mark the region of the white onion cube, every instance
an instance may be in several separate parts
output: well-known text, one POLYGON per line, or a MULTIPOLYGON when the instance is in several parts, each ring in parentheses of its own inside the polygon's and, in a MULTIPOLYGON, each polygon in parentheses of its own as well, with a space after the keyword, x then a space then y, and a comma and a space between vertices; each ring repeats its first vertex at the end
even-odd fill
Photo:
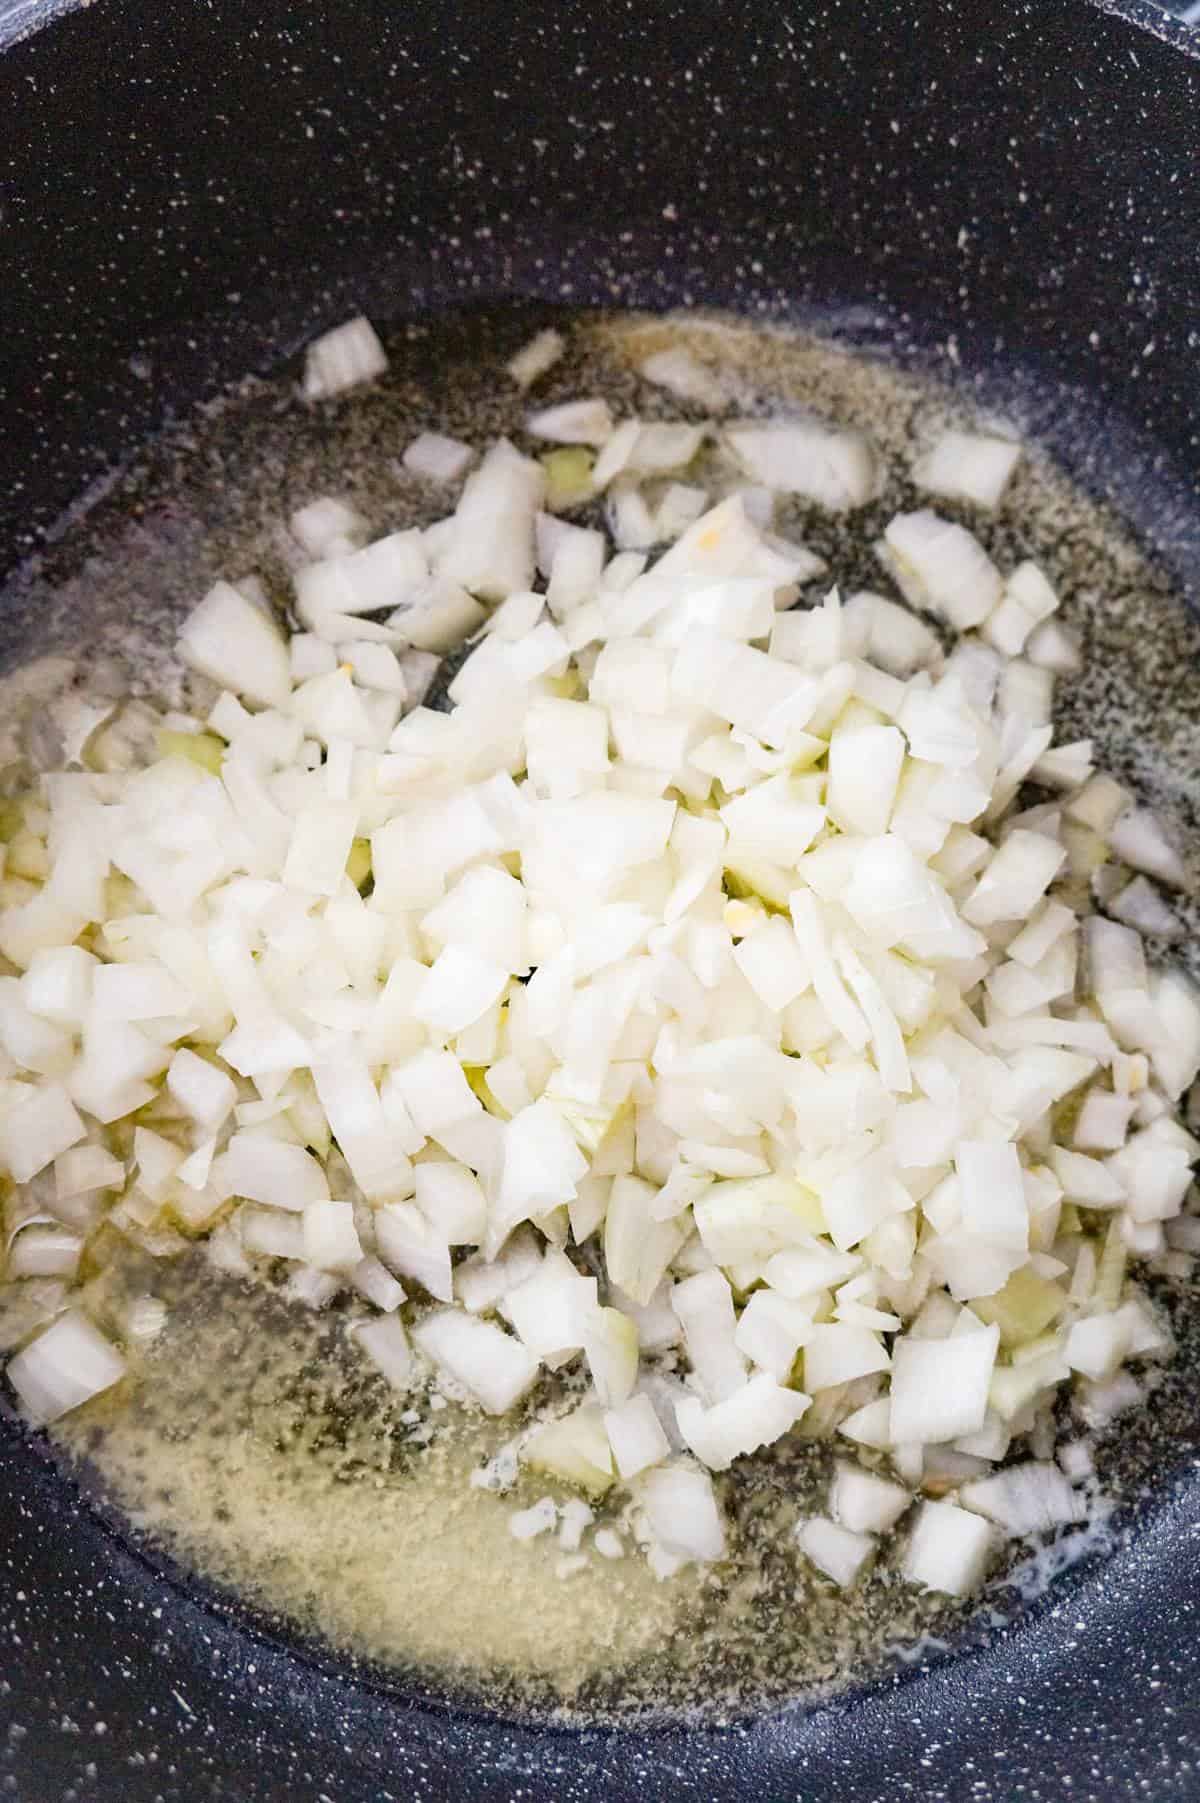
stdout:
POLYGON ((307 399, 327 398, 378 378, 388 367, 387 356, 370 322, 364 317, 358 316, 321 335, 306 348, 302 391, 307 399))
POLYGON ((40 950, 35 953, 21 982, 21 990, 25 1005, 33 1014, 61 1025, 78 1028, 86 1018, 91 997, 93 975, 98 962, 94 956, 78 946, 68 945, 40 950))
POLYGON ((0 1161, 16 1184, 25 1183, 86 1136, 86 1129, 67 1092, 60 1083, 49 1083, 29 1090, 28 1095, 0 1117, 0 1161))
POLYGON ((871 497, 875 486, 875 458, 867 439, 859 432, 832 428, 817 421, 734 422, 725 430, 734 455, 751 480, 773 490, 802 495, 835 512, 861 506, 871 497))
POLYGON ((697 1397, 688 1397, 677 1404, 676 1415, 679 1431, 688 1447, 710 1470, 725 1470, 737 1458, 777 1441, 793 1427, 809 1406, 809 1397, 779 1385, 769 1372, 760 1372, 722 1401, 707 1409, 697 1397))
POLYGON ((1083 1520, 1087 1511, 1086 1499, 1074 1490, 1061 1469, 1053 1463, 1030 1461, 964 1485, 959 1493, 962 1503, 971 1510, 984 1516, 1011 1535, 1053 1531, 1056 1527, 1083 1520))
POLYGON ((462 477, 475 459, 476 453, 471 445, 439 433, 428 432, 419 434, 409 445, 401 457, 402 465, 414 474, 439 482, 455 481, 462 477))
POLYGON ((805 1389, 811 1393, 849 1382, 858 1377, 889 1369, 889 1355, 876 1334, 868 1329, 837 1323, 815 1325, 805 1343, 803 1369, 805 1389))
POLYGON ((924 1502, 917 1517, 904 1563, 904 1575, 909 1582, 954 1596, 967 1595, 977 1588, 985 1574, 994 1548, 993 1534, 988 1522, 977 1515, 946 1502, 924 1502))
POLYGON ((842 1526, 857 1534, 888 1532, 910 1505, 912 1498, 905 1488, 845 1460, 838 1460, 829 1503, 833 1516, 842 1526))
POLYGON ((821 1517, 816 1517, 801 1523, 794 1532, 797 1543, 813 1565, 841 1588, 850 1587, 875 1549, 875 1543, 870 1535, 852 1531, 842 1525, 821 1517))
POLYGON ((1020 459, 1021 448, 1018 443, 993 435, 950 429, 943 434, 929 452, 913 465, 913 479, 917 486, 952 499, 963 500, 991 509, 997 506, 1020 459))
POLYGON ((89 1320, 74 1309, 57 1318, 48 1329, 9 1361, 6 1373, 26 1417, 37 1427, 53 1422, 111 1386, 125 1376, 125 1360, 89 1320))
POLYGON ((319 1270, 348 1273, 356 1268, 363 1255, 355 1225, 353 1203, 324 1200, 309 1203, 303 1212, 303 1239, 304 1255, 308 1262, 319 1270))
POLYGON ((272 619, 228 583, 218 582, 186 619, 177 646, 183 660, 224 688, 271 707, 286 707, 292 690, 289 654, 283 635, 272 619))
POLYGON ((233 1134, 224 1153, 213 1163, 213 1180, 225 1195, 241 1197, 283 1210, 302 1212, 309 1203, 329 1200, 328 1180, 320 1162, 304 1148, 258 1131, 245 1131, 233 1134))
POLYGON ((922 1340, 907 1336, 897 1337, 892 1350, 891 1405, 891 1433, 894 1443, 943 1443, 981 1431, 986 1416, 990 1383, 999 1342, 999 1329, 994 1326, 947 1340, 922 1340))
POLYGON ((530 1390, 538 1375, 539 1363, 528 1349, 497 1326, 456 1309, 441 1309, 423 1318, 413 1329, 412 1338, 422 1352, 439 1368, 469 1391, 488 1414, 503 1415, 530 1390))
POLYGON ((412 1386, 412 1355, 406 1331, 400 1318, 394 1314, 387 1315, 357 1325, 353 1330, 353 1337, 394 1388, 403 1392, 412 1386))
POLYGON ((618 1472, 623 1480, 628 1481, 669 1457, 672 1445, 663 1430, 652 1402, 647 1395, 639 1394, 605 1413, 604 1423, 618 1472))
POLYGON ((637 1492, 651 1533, 655 1541, 678 1566, 694 1561, 705 1562, 721 1559, 725 1551, 724 1528, 711 1479, 706 1472, 687 1464, 679 1463, 655 1468, 640 1479, 637 1492))
POLYGON ((237 1098, 237 1088, 228 1074, 187 1048, 181 1048, 173 1055, 166 1077, 168 1091, 184 1111, 210 1134, 219 1128, 233 1108, 237 1098))

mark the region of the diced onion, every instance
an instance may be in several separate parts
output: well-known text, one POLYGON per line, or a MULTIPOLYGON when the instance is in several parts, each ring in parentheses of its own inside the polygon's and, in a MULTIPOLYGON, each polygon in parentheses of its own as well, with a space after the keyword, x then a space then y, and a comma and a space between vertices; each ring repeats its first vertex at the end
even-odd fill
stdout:
POLYGON ((843 1588, 850 1588, 875 1549, 875 1543, 870 1535, 853 1531, 828 1519, 816 1517, 800 1524, 796 1531, 796 1540, 804 1554, 821 1573, 843 1588))
POLYGON ((311 342, 306 351, 303 387, 307 399, 326 398, 375 379, 388 368, 388 359, 370 322, 360 315, 311 342))
MULTIPOLYGON (((41 774, 3 810, 5 884, 0 926, 0 1163, 9 1188, 4 1271, 43 1324, 125 1243, 164 1259, 204 1236, 211 1265, 309 1309, 344 1308, 362 1352, 398 1392, 426 1383, 502 1417, 560 1370, 570 1388, 508 1437, 504 1487, 523 1465, 592 1499, 536 1502, 510 1522, 518 1539, 555 1531, 563 1576, 578 1568, 586 1531, 620 1509, 658 1576, 725 1556, 721 1503, 709 1476, 793 1434, 843 1442, 825 1514, 797 1523, 797 1544, 821 1575, 848 1586, 925 1487, 907 1545, 906 1578, 956 1596, 983 1581, 996 1535, 1047 1532, 1078 1518, 1082 1498, 1053 1455, 1052 1403, 1069 1383, 1086 1421, 1109 1421, 1144 1395, 1125 1362, 1171 1356, 1172 1334, 1131 1281, 1138 1259, 1180 1272, 1200 1244, 1187 1210, 1200 1146, 1179 1115, 1200 1067, 1200 994, 1142 948, 1183 930, 1156 887, 1188 876, 1169 827, 1095 767, 1091 740, 1054 744, 1054 680, 1076 670, 1080 652, 1045 571, 926 508, 892 517, 876 550, 903 600, 867 591, 800 604, 824 560, 773 530, 778 495, 845 513, 883 493, 882 459, 860 428, 811 419, 623 418, 587 393, 520 413, 539 454, 422 432, 401 453, 407 475, 462 486, 452 511, 424 526, 381 532, 337 493, 302 497, 277 537, 300 630, 288 636, 257 576, 212 585, 182 626, 180 659, 220 690, 196 711, 122 710, 68 722, 73 767, 41 774), (444 710, 423 705, 444 655, 468 638, 444 710), (1004 1467, 1018 1440, 1036 1456, 1004 1467)), ((125 1362, 80 1309, 68 1307, 8 1362, 24 1413, 47 1423, 120 1380, 125 1362)), ((994 509, 1022 453, 997 433, 951 430, 913 471, 932 493, 994 509)), ((304 390, 314 400, 376 377, 387 361, 368 322, 357 319, 308 347, 304 390)), ((643 379, 710 414, 726 411, 726 381, 689 351, 665 348, 641 364, 643 379)), ((524 389, 565 350, 548 330, 507 366, 524 389)), ((116 1315, 131 1343, 162 1331, 163 1311, 146 1295, 116 1315)), ((588 1544, 622 1557, 627 1542, 604 1524, 588 1544)))
POLYGON ((835 512, 863 505, 873 494, 876 476, 874 459, 870 444, 861 433, 832 429, 816 422, 798 421, 746 422, 734 422, 726 428, 727 442, 750 479, 774 490, 802 495, 835 512))
POLYGON ((439 433, 422 433, 408 445, 401 459, 403 466, 414 474, 439 482, 455 481, 464 475, 475 459, 475 451, 470 445, 439 433))
POLYGON ((413 1367, 412 1353, 403 1323, 397 1315, 392 1313, 357 1324, 352 1335, 394 1389, 405 1391, 411 1386, 413 1367))
POLYGON ((720 1560, 725 1550, 724 1531, 711 1480, 704 1471, 680 1462, 654 1469, 639 1480, 637 1493, 653 1540, 666 1555, 672 1570, 689 1562, 720 1560))
POLYGON ((27 1418, 37 1427, 53 1422, 120 1381, 125 1374, 125 1362, 109 1341, 79 1311, 69 1310, 7 1363, 7 1375, 27 1418))
POLYGON ((287 648, 282 633, 262 611, 227 583, 217 583, 187 619, 179 640, 180 657, 221 686, 268 706, 287 705, 291 692, 291 677, 287 648))
POLYGON ((670 1453, 671 1445, 659 1422, 657 1414, 648 1396, 638 1395, 630 1398, 618 1407, 607 1411, 604 1418, 605 1428, 619 1475, 627 1481, 667 1458, 670 1453))
POLYGON ((910 1505, 911 1494, 902 1487, 846 1461, 838 1461, 831 1491, 830 1504, 834 1518, 845 1528, 856 1534, 884 1533, 893 1527, 910 1505))
POLYGON ((563 356, 566 346, 562 334, 549 328, 537 333, 506 365, 507 371, 515 383, 523 389, 529 387, 552 367, 563 356))
POLYGON ((556 442, 570 444, 602 445, 613 433, 613 419, 607 403, 600 399, 584 399, 565 403, 539 411, 526 419, 526 429, 532 436, 556 442))
POLYGON ((464 1387, 488 1414, 505 1414, 533 1386, 538 1374, 538 1361, 517 1341, 495 1325, 451 1309, 443 1309, 425 1317, 412 1332, 415 1343, 432 1363, 464 1387))
POLYGON ((991 435, 948 430, 913 467, 913 478, 917 485, 939 495, 972 502, 987 508, 996 508, 1020 459, 1021 449, 1018 443, 991 435))
POLYGON ((949 1502, 923 1502, 912 1532, 903 1572, 909 1582, 959 1597, 976 1588, 986 1571, 994 1550, 992 1530, 986 1520, 949 1502))
POLYGON ((1086 1512, 1085 1501, 1055 1464, 1031 1462, 967 1484, 960 1491, 961 1501, 970 1509, 986 1517, 1012 1536, 1053 1531, 1056 1527, 1082 1520, 1086 1512))

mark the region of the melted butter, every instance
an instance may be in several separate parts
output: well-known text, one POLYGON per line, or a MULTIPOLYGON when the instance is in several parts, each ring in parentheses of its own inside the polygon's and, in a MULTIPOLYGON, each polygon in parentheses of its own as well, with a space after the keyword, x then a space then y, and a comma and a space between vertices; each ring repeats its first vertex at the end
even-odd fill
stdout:
POLYGON ((431 1409, 429 1396, 398 1394, 345 1342, 344 1319, 288 1310, 268 1293, 207 1274, 195 1260, 160 1286, 171 1308, 167 1330, 138 1360, 131 1382, 63 1425, 64 1441, 88 1456, 137 1529, 167 1543, 177 1559, 239 1593, 266 1613, 285 1612, 302 1630, 379 1664, 436 1668, 465 1677, 502 1673, 550 1679, 569 1697, 593 1669, 629 1660, 668 1637, 694 1586, 659 1586, 642 1560, 629 1557, 612 1566, 596 1558, 574 1576, 560 1578, 554 1536, 520 1545, 508 1531, 511 1508, 469 1481, 502 1436, 496 1424, 452 1405, 431 1409))
MULTIPOLYGON (((618 1562, 591 1555, 567 1575, 553 1534, 520 1544, 509 1532, 510 1513, 548 1493, 564 1502, 569 1494, 530 1474, 505 1498, 472 1485, 471 1476, 513 1434, 513 1423, 489 1421, 428 1391, 398 1394, 354 1350, 341 1309, 318 1315, 284 1305, 271 1289, 216 1275, 194 1255, 157 1271, 141 1260, 130 1276, 137 1289, 153 1288, 169 1304, 168 1328, 134 1356, 129 1379, 55 1428, 90 1488, 148 1544, 237 1598, 286 1634, 322 1642, 343 1656, 509 1707, 604 1715, 638 1709, 732 1713, 757 1696, 823 1685, 866 1661, 886 1639, 909 1639, 945 1611, 915 1598, 883 1564, 850 1606, 803 1564, 790 1534, 801 1510, 816 1510, 829 1472, 826 1448, 803 1440, 752 1462, 725 1488, 732 1558, 714 1572, 690 1570, 661 1583, 640 1555, 622 1515, 597 1514, 623 1533, 627 1554, 618 1562)), ((91 1297, 100 1316, 119 1305, 126 1287, 115 1268, 91 1297)))

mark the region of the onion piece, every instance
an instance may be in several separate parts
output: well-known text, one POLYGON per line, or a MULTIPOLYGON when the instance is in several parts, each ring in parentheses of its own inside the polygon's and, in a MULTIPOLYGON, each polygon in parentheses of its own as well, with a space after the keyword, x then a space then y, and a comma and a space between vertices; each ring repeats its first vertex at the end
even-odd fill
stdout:
POLYGON ((724 1528, 709 1474, 681 1461, 651 1470, 639 1480, 636 1490, 652 1539, 667 1557, 666 1575, 691 1562, 710 1562, 722 1559, 726 1549, 724 1528))
POLYGON ((857 1535, 885 1533, 891 1529, 910 1506, 912 1498, 906 1489, 844 1460, 838 1460, 830 1496, 830 1506, 833 1517, 842 1527, 857 1535))
MULTIPOLYGON (((762 1371, 708 1409, 695 1397, 678 1402, 676 1413, 679 1429, 686 1445, 710 1470, 725 1470, 737 1458, 778 1440, 793 1427, 809 1406, 811 1398, 782 1386, 768 1373, 762 1371)), ((702 1279, 694 1278, 687 1281, 695 1283, 702 1279)))
POLYGON ((420 434, 408 445, 401 458, 402 467, 417 475, 436 482, 448 482, 460 479, 475 460, 476 453, 472 446, 443 434, 426 432, 420 434))
POLYGON ((489 1415, 503 1415, 532 1388, 538 1374, 538 1362, 521 1343, 495 1325, 449 1307, 425 1316, 412 1328, 412 1339, 421 1352, 458 1384, 462 1385, 489 1415))
POLYGON ((1187 879, 1186 871, 1178 852, 1171 843, 1161 823, 1151 810, 1134 808, 1119 816, 1110 829, 1110 843, 1115 854, 1135 869, 1157 878, 1172 887, 1185 887, 1187 879))
POLYGON ((46 1224, 26 1223, 10 1243, 7 1264, 7 1276, 12 1279, 31 1278, 58 1278, 69 1280, 77 1275, 84 1240, 78 1234, 50 1222, 46 1224))
POLYGON ((233 1134, 224 1152, 214 1161, 212 1180, 223 1194, 247 1198, 280 1209, 301 1212, 311 1203, 329 1201, 328 1179, 319 1161, 306 1150, 259 1131, 244 1131, 233 1134))
POLYGON ((303 1243, 305 1259, 317 1269, 325 1272, 348 1273, 355 1271, 361 1262, 363 1254, 354 1219, 353 1203, 328 1200, 311 1202, 303 1210, 303 1243))
POLYGON ((974 537, 963 527, 943 520, 928 510, 896 516, 886 529, 883 541, 877 547, 878 555, 910 604, 946 619, 956 629, 962 632, 979 625, 1000 601, 1003 587, 1000 574, 974 537))
POLYGON ((788 1382, 798 1353, 810 1336, 813 1323, 810 1311, 803 1303, 778 1294, 773 1289, 759 1289, 750 1296, 739 1318, 735 1332, 735 1345, 752 1363, 771 1373, 780 1384, 788 1382))
POLYGON ((803 1373, 806 1390, 815 1393, 842 1385, 860 1377, 890 1369, 891 1359, 875 1333, 864 1328, 834 1323, 814 1326, 803 1350, 803 1373))
POLYGON ((291 532, 308 556, 316 559, 347 554, 364 545, 371 529, 364 517, 350 504, 334 496, 321 496, 292 513, 288 523, 291 532))
POLYGON ((964 1485, 959 1492, 960 1499, 967 1508, 984 1516, 1011 1535, 1053 1532, 1057 1527, 1084 1520, 1087 1511, 1085 1498, 1078 1493, 1055 1464, 1032 1461, 964 1485))
POLYGON ((232 1111, 237 1095, 236 1086, 226 1072, 186 1048, 180 1048, 172 1058, 166 1074, 166 1087, 179 1106, 206 1132, 216 1133, 232 1111))
POLYGON ((372 1255, 365 1255, 349 1274, 354 1288, 384 1314, 392 1314, 405 1298, 405 1291, 381 1262, 372 1255))
POLYGON ((819 422, 774 420, 766 422, 733 422, 725 428, 726 439, 736 459, 751 479, 769 489, 801 495, 835 512, 862 506, 874 493, 876 475, 874 454, 862 433, 832 429, 819 422))
POLYGON ((362 1348, 394 1389, 404 1392, 411 1387, 413 1378, 413 1361, 407 1333, 399 1317, 393 1313, 354 1325, 350 1335, 362 1348))
POLYGON ((376 1210, 374 1218, 377 1250, 384 1263, 400 1276, 421 1284, 431 1295, 440 1300, 450 1301, 454 1295, 449 1244, 443 1234, 411 1202, 386 1203, 376 1210))
POLYGON ((522 1464, 552 1475, 577 1486, 593 1497, 602 1496, 615 1481, 612 1456, 601 1410, 595 1404, 585 1403, 567 1415, 541 1425, 523 1442, 520 1454, 522 1464))
POLYGON ((994 1326, 945 1341, 919 1340, 910 1335, 899 1337, 893 1345, 891 1391, 891 1433, 895 1443, 945 1443, 977 1432, 983 1427, 1000 1331, 994 1326))
POLYGON ((997 436, 951 429, 945 432, 927 453, 914 463, 912 475, 917 486, 948 498, 972 502, 989 509, 997 507, 1011 479, 1021 455, 1020 444, 997 436))
POLYGON ((97 958, 79 946, 69 945, 60 947, 47 947, 35 952, 21 981, 21 991, 25 1005, 30 1012, 56 1024, 76 1029, 81 1027, 89 1012, 95 971, 99 968, 97 958))
POLYGON ((857 591, 848 597, 844 610, 845 630, 858 642, 859 654, 897 678, 909 678, 919 669, 936 667, 941 661, 941 643, 930 628, 901 605, 871 591, 857 591))
POLYGON ((288 653, 284 638, 272 620, 230 585, 219 581, 190 614, 179 636, 178 647, 182 659, 220 685, 269 707, 286 707, 292 687, 288 653))
POLYGON ((532 436, 558 443, 601 446, 611 436, 614 424, 608 404, 601 399, 583 399, 564 403, 544 409, 527 417, 524 427, 532 436))
POLYGON ((671 1444, 661 1426, 650 1398, 642 1393, 629 1398, 618 1406, 607 1409, 604 1416, 604 1425, 619 1475, 626 1482, 668 1458, 671 1451, 671 1444))
POLYGON ((1027 918, 1061 868, 1066 855, 1062 847, 1042 835, 1018 829, 1009 834, 963 905, 962 916, 976 926, 991 925, 1004 920, 1021 920, 1027 918))
POLYGON ((515 1511, 509 1518, 509 1530, 513 1537, 521 1542, 528 1542, 554 1529, 558 1518, 558 1510, 553 1498, 546 1496, 523 1511, 515 1511))
POLYGON ((890 1402, 884 1397, 865 1405, 848 1416, 839 1424, 838 1432, 855 1443, 877 1450, 887 1450, 892 1444, 890 1429, 890 1402))
POLYGON ((126 1372, 126 1363, 108 1339, 78 1310, 68 1310, 8 1362, 7 1376, 23 1412, 32 1425, 39 1428, 53 1422, 120 1381, 126 1372))
POLYGON ((124 1188, 126 1172, 123 1162, 101 1146, 89 1143, 72 1148, 59 1155, 54 1162, 56 1196, 59 1203, 100 1190, 124 1188))
POLYGON ((682 400, 702 407, 711 412, 718 412, 727 402, 726 384, 718 373, 710 370, 685 348, 675 347, 652 354, 639 364, 639 373, 645 380, 682 400))
POLYGON ((606 1307, 593 1310, 586 1322, 583 1343, 589 1369, 598 1399, 607 1412, 616 1410, 629 1399, 636 1384, 639 1367, 639 1336, 636 1322, 618 1308, 606 1307))
POLYGON ((331 398, 353 387, 376 380, 388 367, 387 356, 370 322, 364 317, 358 316, 325 333, 310 343, 306 349, 302 392, 307 400, 331 398))
POLYGON ((745 1361, 735 1339, 736 1322, 729 1283, 718 1270, 703 1271, 674 1286, 671 1298, 673 1307, 683 1329, 684 1338, 695 1375, 711 1405, 722 1402, 741 1390, 747 1379, 745 1361))
POLYGON ((979 1585, 993 1554, 994 1546, 992 1530, 986 1520, 949 1502, 923 1502, 918 1514, 904 1563, 904 1576, 911 1583, 955 1596, 967 1595, 979 1585))
POLYGON ((497 601, 531 588, 534 574, 534 518, 542 499, 545 477, 539 466, 520 456, 511 444, 503 439, 488 451, 479 468, 468 476, 454 516, 454 531, 449 547, 437 563, 438 573, 484 600, 497 601))
POLYGON ((1183 930, 1175 913, 1146 878, 1139 876, 1124 886, 1107 907, 1113 917, 1147 936, 1159 937, 1170 942, 1181 938, 1183 930))
POLYGON ((854 1532, 842 1525, 821 1517, 815 1517, 799 1524, 795 1531, 795 1538, 803 1553, 820 1572, 843 1589, 853 1585, 863 1567, 875 1551, 875 1540, 868 1534, 854 1532))
POLYGON ((688 1228, 674 1220, 656 1221, 653 1214, 654 1187, 632 1175, 616 1177, 611 1189, 604 1229, 604 1258, 610 1280, 636 1303, 646 1306, 657 1291, 667 1269, 683 1242, 688 1228))
POLYGON ((596 1279, 581 1276, 563 1253, 548 1249, 536 1272, 506 1294, 506 1311, 516 1332, 534 1355, 551 1369, 565 1362, 581 1350, 598 1311, 596 1279))
POLYGON ((60 1083, 51 1082, 35 1089, 27 1087, 16 1105, 0 1117, 0 1161, 16 1184, 26 1183, 87 1136, 85 1126, 65 1088, 60 1083))
POLYGON ((898 728, 886 726, 868 726, 856 729, 835 731, 828 747, 828 807, 829 815, 845 833, 859 833, 870 838, 887 832, 905 754, 905 740, 898 728))
POLYGON ((509 360, 505 367, 512 380, 522 389, 528 388, 560 360, 566 350, 566 342, 562 334, 551 328, 541 330, 509 360))

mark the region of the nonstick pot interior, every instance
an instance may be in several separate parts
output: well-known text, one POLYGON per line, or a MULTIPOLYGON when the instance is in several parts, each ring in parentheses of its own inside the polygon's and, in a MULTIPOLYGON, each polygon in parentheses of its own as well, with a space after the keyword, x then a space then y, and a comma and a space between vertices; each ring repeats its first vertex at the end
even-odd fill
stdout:
MULTIPOLYGON (((1196 392, 1200 280, 1194 185, 1200 162, 1200 61, 1185 35, 1149 14, 1050 0, 1038 6, 922 3, 866 16, 858 5, 603 8, 578 4, 293 8, 279 3, 167 5, 153 15, 100 0, 8 49, 0 63, 5 178, 0 360, 0 571, 61 538, 65 510, 151 434, 248 370, 270 370, 313 330, 360 306, 384 320, 510 294, 572 304, 720 305, 772 320, 795 320, 1011 405, 1084 486, 1115 501, 1184 596, 1200 600, 1196 392)), ((20 1799, 218 1799, 601 1798, 1061 1796, 1198 1795, 1200 1667, 1191 1615, 1200 1494, 1186 1463, 1165 1477, 1122 1545, 991 1640, 818 1710, 786 1709, 730 1729, 555 1731, 386 1696, 350 1674, 263 1637, 111 1534, 5 1415, 0 1421, 0 1787, 20 1799)), ((0 648, 9 662, 36 643, 41 621, 11 606, 0 614, 0 648)))

